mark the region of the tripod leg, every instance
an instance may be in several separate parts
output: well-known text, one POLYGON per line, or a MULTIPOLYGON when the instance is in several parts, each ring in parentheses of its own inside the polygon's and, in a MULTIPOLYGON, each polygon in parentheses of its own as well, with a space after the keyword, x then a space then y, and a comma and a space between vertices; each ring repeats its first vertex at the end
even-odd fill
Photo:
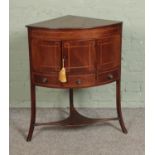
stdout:
POLYGON ((116 83, 116 99, 117 113, 119 120, 120 125, 122 129, 123 133, 127 133, 127 130, 124 123, 122 114, 121 105, 121 98, 120 100, 121 96, 120 90, 121 92, 120 87, 120 80, 117 80, 116 83))
POLYGON ((31 119, 29 131, 27 138, 27 141, 31 141, 32 136, 35 124, 36 112, 36 102, 35 89, 35 85, 31 84, 31 119))

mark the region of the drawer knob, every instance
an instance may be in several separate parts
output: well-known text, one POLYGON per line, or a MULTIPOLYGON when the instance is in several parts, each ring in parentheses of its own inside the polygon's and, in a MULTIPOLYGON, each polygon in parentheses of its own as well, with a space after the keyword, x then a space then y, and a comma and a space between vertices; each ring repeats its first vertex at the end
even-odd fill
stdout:
POLYGON ((113 74, 108 74, 108 79, 111 80, 113 79, 113 74))
POLYGON ((81 84, 81 80, 79 78, 76 82, 76 84, 81 84))
POLYGON ((48 81, 48 79, 47 78, 43 78, 42 81, 43 83, 47 83, 48 81))

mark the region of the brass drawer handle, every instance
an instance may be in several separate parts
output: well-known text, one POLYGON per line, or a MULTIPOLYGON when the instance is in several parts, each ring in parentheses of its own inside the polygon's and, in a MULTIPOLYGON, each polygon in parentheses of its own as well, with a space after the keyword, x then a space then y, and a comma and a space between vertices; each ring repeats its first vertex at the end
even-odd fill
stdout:
POLYGON ((43 83, 47 83, 48 81, 48 79, 47 78, 43 78, 42 81, 43 83))
POLYGON ((76 82, 76 84, 81 84, 81 80, 79 78, 76 82))
POLYGON ((108 74, 108 79, 111 80, 114 78, 113 74, 108 74))

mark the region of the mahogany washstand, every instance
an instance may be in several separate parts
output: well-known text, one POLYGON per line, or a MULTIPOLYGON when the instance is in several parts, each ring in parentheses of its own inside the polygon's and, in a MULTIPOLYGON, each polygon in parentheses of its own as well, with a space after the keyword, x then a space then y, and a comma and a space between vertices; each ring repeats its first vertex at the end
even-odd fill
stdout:
POLYGON ((116 21, 97 19, 84 17, 74 16, 69 15, 54 19, 33 24, 27 26, 28 30, 29 51, 30 65, 31 96, 31 118, 30 127, 27 139, 27 142, 31 140, 33 132, 35 126, 44 125, 54 125, 69 126, 69 127, 86 125, 91 123, 102 122, 112 120, 119 120, 120 125, 124 133, 127 133, 124 123, 121 110, 120 88, 121 78, 121 54, 122 32, 122 22, 116 21), (116 82, 116 97, 117 117, 111 118, 88 118, 78 113, 74 106, 73 101, 73 88, 83 88, 102 85, 113 82, 116 82), (64 120, 59 121, 55 122, 39 123, 36 122, 36 102, 35 87, 38 86, 54 88, 62 88, 69 89, 70 108, 70 112, 69 117, 64 120), (59 71, 61 70, 62 64, 62 59, 64 59, 64 63, 66 70, 67 82, 65 83, 60 82, 58 78, 59 71))

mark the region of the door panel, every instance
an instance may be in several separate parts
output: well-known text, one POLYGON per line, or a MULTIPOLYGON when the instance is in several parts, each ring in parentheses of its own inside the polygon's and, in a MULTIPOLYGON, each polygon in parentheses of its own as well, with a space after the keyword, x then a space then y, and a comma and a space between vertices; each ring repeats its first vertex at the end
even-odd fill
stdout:
POLYGON ((79 41, 75 40, 77 41, 65 41, 64 40, 62 49, 63 51, 63 56, 65 59, 65 65, 67 72, 78 73, 86 73, 94 72, 95 70, 95 41, 91 40, 83 41, 79 41))
POLYGON ((117 67, 120 63, 121 46, 121 44, 120 35, 116 35, 114 36, 108 37, 101 40, 97 40, 96 44, 97 52, 97 59, 98 63, 97 67, 98 71, 102 71, 101 72, 110 68, 112 68, 117 67))
POLYGON ((57 41, 51 41, 35 39, 36 40, 32 40, 32 58, 33 70, 37 72, 47 72, 47 73, 59 71, 61 66, 60 67, 61 59, 61 43, 57 41))

